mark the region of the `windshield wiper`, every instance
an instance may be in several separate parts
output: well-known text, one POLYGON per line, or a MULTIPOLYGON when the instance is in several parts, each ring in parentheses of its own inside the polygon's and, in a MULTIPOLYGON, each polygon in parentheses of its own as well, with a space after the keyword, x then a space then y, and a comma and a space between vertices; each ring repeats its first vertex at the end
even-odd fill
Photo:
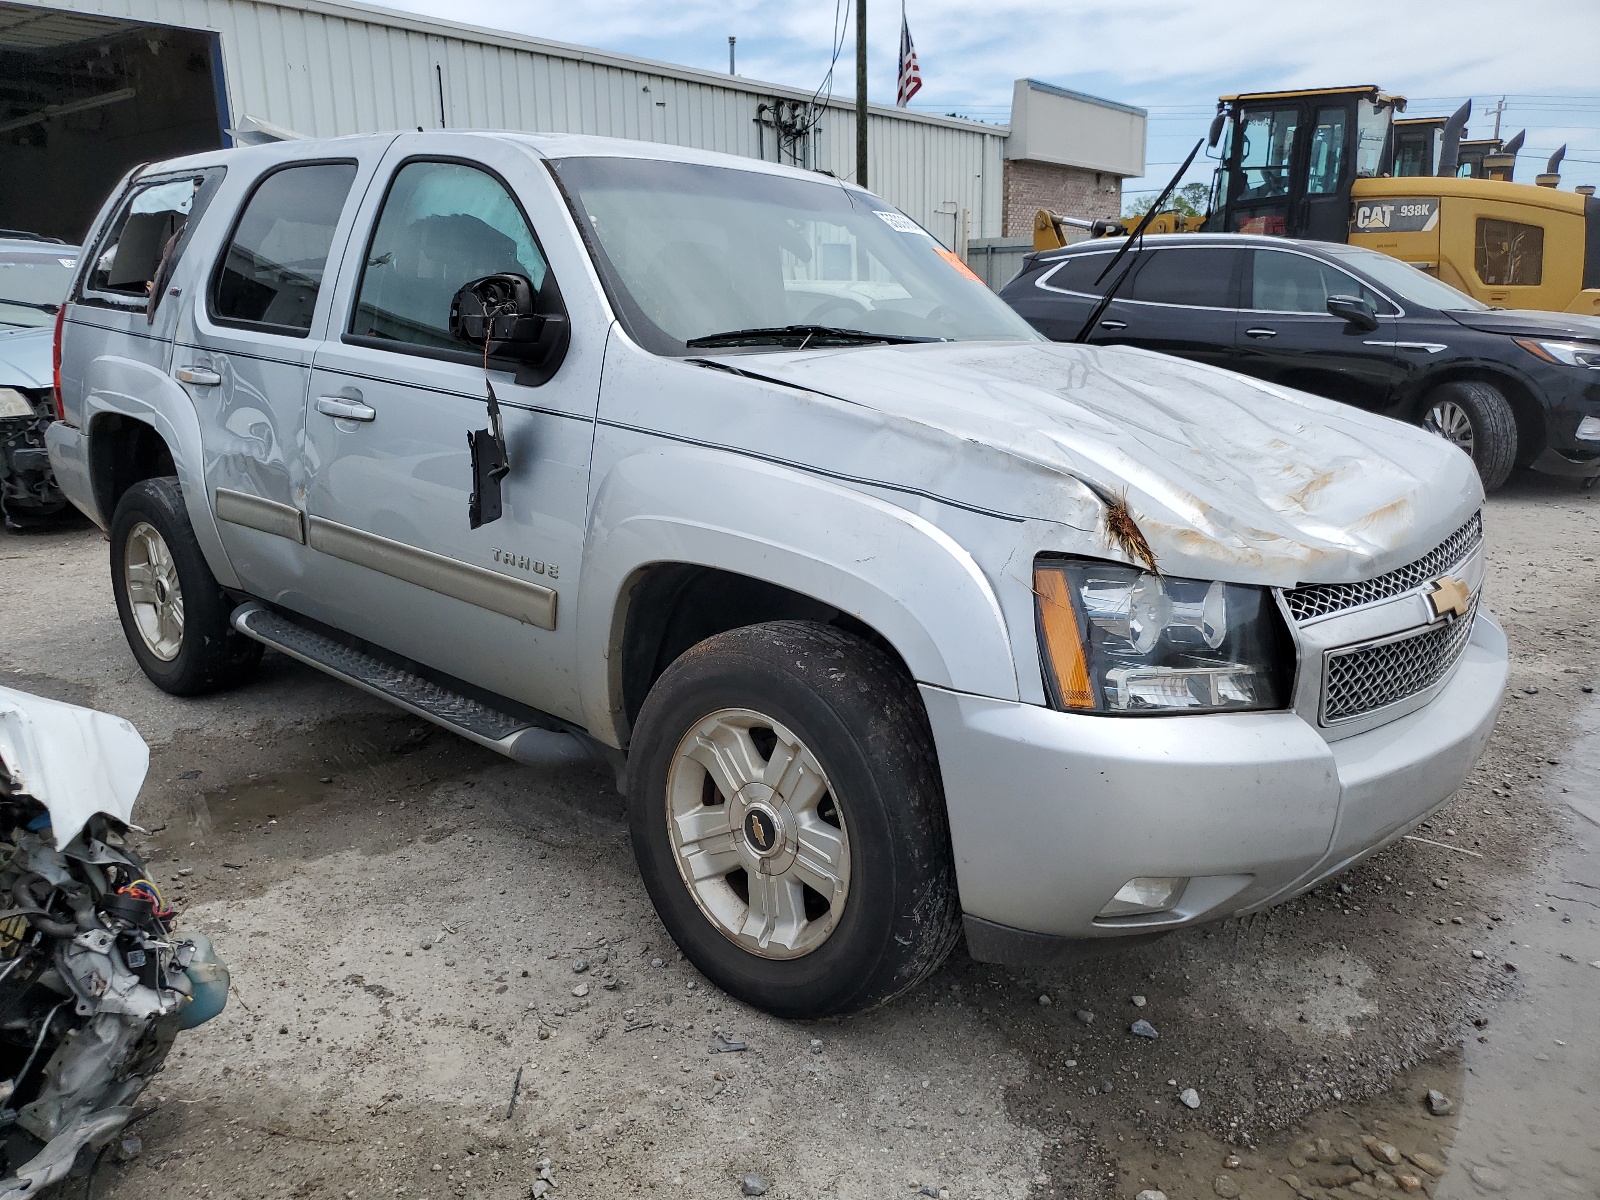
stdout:
POLYGON ((15 306, 36 310, 55 315, 61 305, 36 302, 0 297, 0 304, 15 306))
POLYGON ((874 343, 902 344, 946 341, 946 338, 875 333, 860 330, 805 324, 744 329, 694 337, 685 342, 686 347, 697 348, 748 345, 781 345, 794 341, 801 348, 812 342, 857 344, 874 343))

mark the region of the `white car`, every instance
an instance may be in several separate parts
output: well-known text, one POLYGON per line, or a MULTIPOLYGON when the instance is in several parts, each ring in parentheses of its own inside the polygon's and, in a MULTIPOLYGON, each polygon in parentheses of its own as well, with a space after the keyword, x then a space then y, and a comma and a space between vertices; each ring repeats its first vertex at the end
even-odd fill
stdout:
POLYGON ((75 280, 59 342, 62 410, 48 443, 65 494, 110 534, 112 582, 131 650, 154 683, 181 695, 241 684, 269 645, 517 758, 566 733, 604 749, 625 779, 635 852, 661 919, 697 967, 731 993, 776 1013, 808 1017, 859 1011, 915 985, 962 935, 978 959, 1029 962, 1262 908, 1302 891, 1411 829, 1453 793, 1489 738, 1504 689, 1507 644, 1483 603, 1482 491, 1469 458, 1420 430, 1309 396, 1141 350, 1049 344, 916 223, 860 187, 772 164, 650 144, 549 134, 392 133, 222 151, 139 168, 105 202, 75 280))

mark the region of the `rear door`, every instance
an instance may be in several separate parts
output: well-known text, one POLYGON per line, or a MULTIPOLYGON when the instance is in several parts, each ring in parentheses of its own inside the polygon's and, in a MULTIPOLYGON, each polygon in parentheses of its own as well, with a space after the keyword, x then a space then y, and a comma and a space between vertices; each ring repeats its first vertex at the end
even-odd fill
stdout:
POLYGON ((359 182, 370 179, 387 139, 366 139, 351 144, 351 154, 283 162, 241 181, 225 233, 215 244, 180 327, 171 371, 190 394, 200 415, 206 485, 224 546, 243 586, 255 595, 290 604, 301 591, 305 565, 305 397, 311 362, 329 308, 323 279, 329 258, 348 236, 359 182))
POLYGON ((586 517, 588 473, 607 324, 584 291, 588 269, 548 173, 534 154, 495 137, 400 136, 363 208, 338 284, 336 326, 318 352, 311 378, 306 444, 309 533, 315 584, 304 611, 345 631, 479 687, 561 716, 580 718, 574 670, 577 589, 586 517), (488 366, 502 411, 511 472, 503 481, 504 516, 473 530, 468 522, 472 479, 467 434, 487 425, 484 362, 448 330, 451 298, 464 283, 500 271, 526 275, 545 296, 559 297, 555 277, 577 280, 569 347, 555 375, 541 383, 495 359, 488 366))
POLYGON ((1246 253, 1237 247, 1162 244, 1158 249, 1139 251, 1136 268, 1099 321, 1090 340, 1098 344, 1130 344, 1208 364, 1226 366, 1233 354, 1239 271, 1246 253))
POLYGON ((1352 275, 1301 251, 1257 248, 1249 251, 1249 263, 1243 274, 1244 311, 1240 314, 1234 369, 1257 377, 1376 411, 1386 408, 1395 395, 1406 371, 1396 352, 1398 308, 1352 275), (1380 315, 1378 330, 1362 330, 1327 312, 1327 300, 1336 294, 1371 300, 1380 315))

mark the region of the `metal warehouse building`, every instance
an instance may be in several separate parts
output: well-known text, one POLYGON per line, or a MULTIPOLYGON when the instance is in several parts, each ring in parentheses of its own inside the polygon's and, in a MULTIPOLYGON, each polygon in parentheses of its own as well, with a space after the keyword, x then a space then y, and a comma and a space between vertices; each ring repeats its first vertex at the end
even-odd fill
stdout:
MULTIPOLYGON (((502 128, 609 135, 692 146, 854 176, 855 112, 850 99, 815 104, 809 91, 365 6, 321 0, 50 0, 26 5, 0 0, 0 226, 80 239, 106 191, 134 163, 223 145, 265 129, 319 137, 402 128, 502 128)), ((1037 206, 1094 218, 1118 213, 1122 178, 1144 173, 1144 111, 1020 79, 1015 87, 1013 128, 876 106, 869 111, 869 185, 953 247, 1028 232, 1037 206)))

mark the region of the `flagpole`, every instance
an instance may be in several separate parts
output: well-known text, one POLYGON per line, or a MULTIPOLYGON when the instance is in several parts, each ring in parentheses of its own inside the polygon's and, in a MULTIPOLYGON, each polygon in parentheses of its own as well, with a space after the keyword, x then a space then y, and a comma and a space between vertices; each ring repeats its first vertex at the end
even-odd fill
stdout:
POLYGON ((867 0, 857 0, 856 11, 856 169, 856 182, 863 187, 868 187, 867 70, 867 0))

